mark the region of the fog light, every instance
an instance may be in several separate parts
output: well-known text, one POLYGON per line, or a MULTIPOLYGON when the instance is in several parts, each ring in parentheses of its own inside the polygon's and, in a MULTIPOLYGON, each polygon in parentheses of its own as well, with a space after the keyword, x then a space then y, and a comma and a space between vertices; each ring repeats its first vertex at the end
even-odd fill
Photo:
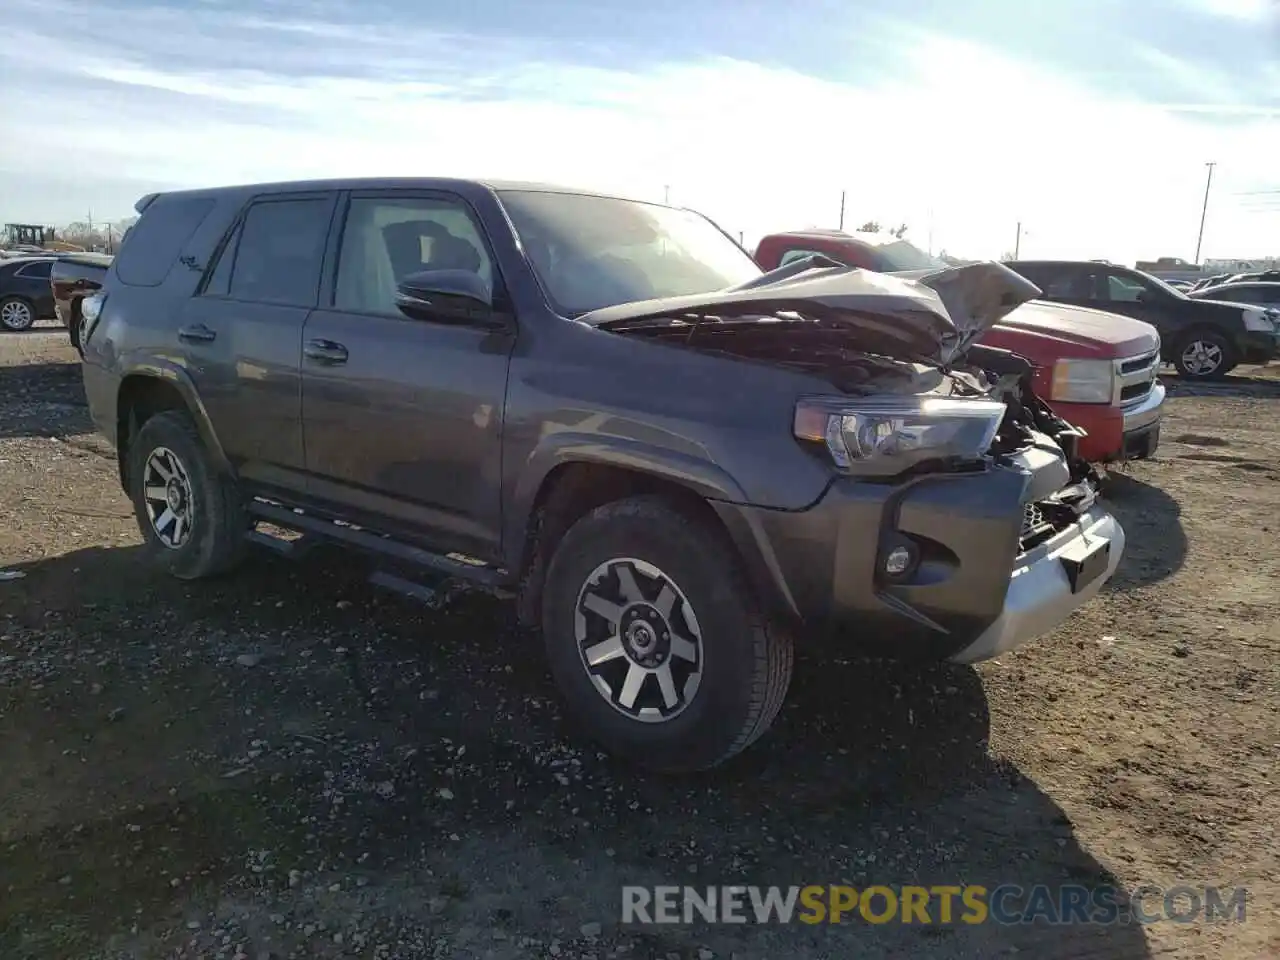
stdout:
POLYGON ((912 552, 907 546, 897 546, 890 550, 884 558, 884 570, 887 575, 895 577, 903 574, 909 570, 913 560, 912 552))

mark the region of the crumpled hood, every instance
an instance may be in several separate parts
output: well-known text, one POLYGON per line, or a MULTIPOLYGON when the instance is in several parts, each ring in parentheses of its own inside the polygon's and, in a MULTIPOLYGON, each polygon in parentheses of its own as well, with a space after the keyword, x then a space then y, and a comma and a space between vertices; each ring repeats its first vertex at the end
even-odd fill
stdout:
POLYGON ((1000 263, 982 262, 907 277, 876 273, 853 267, 814 265, 808 260, 786 265, 743 285, 709 293, 626 303, 593 311, 579 318, 580 322, 611 331, 652 321, 675 321, 714 318, 725 320, 773 316, 782 312, 794 312, 813 320, 841 326, 855 333, 858 348, 904 359, 921 359, 944 365, 952 363, 975 340, 1014 309, 1041 294, 1038 287, 1000 263))

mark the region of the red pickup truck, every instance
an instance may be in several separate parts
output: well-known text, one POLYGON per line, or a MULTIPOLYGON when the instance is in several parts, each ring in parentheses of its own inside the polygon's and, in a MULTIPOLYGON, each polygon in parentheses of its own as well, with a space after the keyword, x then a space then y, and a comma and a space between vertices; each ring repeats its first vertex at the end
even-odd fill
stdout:
MULTIPOLYGON (((1087 432, 1079 452, 1095 463, 1151 457, 1157 448, 1165 389, 1156 377, 1160 364, 1160 336, 1151 324, 1107 312, 1035 300, 1018 308, 981 338, 984 344, 1018 353, 1035 365, 1035 390, 1062 417, 1087 432)), ((770 234, 761 240, 753 257, 763 269, 770 270, 807 256, 821 255, 846 265, 884 273, 923 272, 948 266, 903 239, 889 234, 849 233, 827 229, 770 234)))

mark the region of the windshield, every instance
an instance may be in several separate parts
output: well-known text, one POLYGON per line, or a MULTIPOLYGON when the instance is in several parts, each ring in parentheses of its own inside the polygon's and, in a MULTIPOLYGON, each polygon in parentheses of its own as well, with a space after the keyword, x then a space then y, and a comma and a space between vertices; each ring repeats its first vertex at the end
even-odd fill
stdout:
POLYGON ((1171 286, 1160 278, 1144 272, 1139 271, 1143 280, 1148 282, 1155 286, 1163 292, 1173 297, 1180 299, 1186 299, 1186 293, 1183 291, 1171 286))
POLYGON ((875 252, 882 259, 882 272, 908 271, 930 269, 941 269, 948 266, 945 262, 926 253, 906 240, 899 239, 891 243, 876 247, 875 252))
POLYGON ((636 301, 713 292, 754 279, 762 273, 751 257, 706 218, 689 211, 621 199, 578 194, 531 191, 502 191, 499 195, 542 286, 557 311, 573 318, 597 309, 636 301))

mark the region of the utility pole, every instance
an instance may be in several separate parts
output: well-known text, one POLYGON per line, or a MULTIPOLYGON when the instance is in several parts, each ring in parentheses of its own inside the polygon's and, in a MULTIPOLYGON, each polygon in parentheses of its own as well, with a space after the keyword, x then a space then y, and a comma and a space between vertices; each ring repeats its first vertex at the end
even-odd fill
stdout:
POLYGON ((839 221, 839 230, 843 231, 845 210, 846 191, 842 191, 841 194, 839 221))
POLYGON ((1018 260, 1020 253, 1020 244, 1023 231, 1022 230, 1021 221, 1017 221, 1017 233, 1015 241, 1014 260, 1018 260))
POLYGON ((930 207, 928 215, 928 253, 931 257, 933 254, 934 222, 934 211, 930 207))
POLYGON ((1198 267, 1200 264, 1200 254, 1207 211, 1207 207, 1214 168, 1217 162, 1208 162, 1205 164, 1208 169, 1206 184, 1202 209, 1202 214, 1197 241, 1196 253, 1194 262, 1198 267))
POLYGON ((670 201, 670 186, 666 185, 664 188, 664 204, 669 205, 670 201))

